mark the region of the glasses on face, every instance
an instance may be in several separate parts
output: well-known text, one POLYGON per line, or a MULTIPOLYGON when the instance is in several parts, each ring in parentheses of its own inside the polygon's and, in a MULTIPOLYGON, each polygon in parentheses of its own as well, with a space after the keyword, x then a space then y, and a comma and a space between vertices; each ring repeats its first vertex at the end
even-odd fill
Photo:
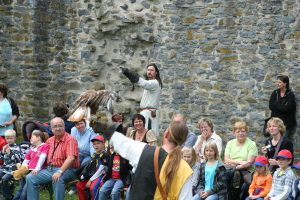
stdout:
POLYGON ((52 126, 52 128, 62 128, 64 126, 62 125, 56 125, 52 126))
POLYGON ((234 133, 239 133, 243 134, 247 132, 244 130, 238 130, 234 133))

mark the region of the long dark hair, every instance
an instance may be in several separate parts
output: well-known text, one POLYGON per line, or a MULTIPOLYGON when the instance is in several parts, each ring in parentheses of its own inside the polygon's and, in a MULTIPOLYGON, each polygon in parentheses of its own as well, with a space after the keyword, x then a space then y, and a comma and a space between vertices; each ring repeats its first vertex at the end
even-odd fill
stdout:
POLYGON ((286 89, 289 90, 290 90, 289 87, 289 77, 285 75, 281 75, 277 77, 277 81, 279 79, 280 80, 284 83, 286 83, 286 89))
MULTIPOLYGON (((158 80, 160 87, 161 85, 161 89, 163 87, 162 80, 161 80, 159 71, 157 66, 153 63, 149 64, 148 64, 146 68, 148 69, 149 66, 153 66, 154 67, 156 72, 157 72, 156 76, 157 82, 158 80)), ((146 80, 148 80, 147 74, 145 77, 146 80)))

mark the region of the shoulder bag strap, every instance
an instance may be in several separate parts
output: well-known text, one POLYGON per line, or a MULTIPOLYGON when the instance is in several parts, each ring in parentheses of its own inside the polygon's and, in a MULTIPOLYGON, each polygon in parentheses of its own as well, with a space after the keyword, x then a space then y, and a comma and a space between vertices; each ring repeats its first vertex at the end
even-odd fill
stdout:
POLYGON ((156 147, 154 155, 154 167, 155 177, 157 185, 157 186, 159 189, 161 195, 163 199, 163 200, 167 200, 167 196, 165 192, 166 191, 164 191, 159 178, 158 163, 158 159, 160 147, 156 147))
MULTIPOLYGON (((273 156, 273 160, 274 158, 275 160, 278 153, 280 147, 283 140, 284 135, 283 137, 282 135, 278 142, 276 147, 275 152, 273 156)), ((272 173, 274 165, 269 165, 269 169, 272 173)))
POLYGON ((283 137, 285 136, 281 136, 281 138, 279 140, 277 144, 273 158, 274 159, 276 159, 276 157, 278 153, 280 147, 283 140, 283 137))

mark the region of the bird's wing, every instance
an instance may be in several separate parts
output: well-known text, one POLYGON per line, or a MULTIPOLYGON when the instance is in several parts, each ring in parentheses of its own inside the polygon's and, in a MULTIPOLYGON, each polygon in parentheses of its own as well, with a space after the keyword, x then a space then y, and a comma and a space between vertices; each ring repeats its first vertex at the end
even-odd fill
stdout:
POLYGON ((114 91, 104 90, 100 90, 96 91, 92 89, 85 92, 78 96, 72 107, 74 111, 68 120, 71 121, 79 121, 83 118, 86 119, 87 117, 87 112, 86 108, 89 107, 91 110, 89 114, 96 114, 99 107, 100 106, 107 107, 110 112, 113 113, 112 103, 111 102, 119 97, 118 93, 114 91))

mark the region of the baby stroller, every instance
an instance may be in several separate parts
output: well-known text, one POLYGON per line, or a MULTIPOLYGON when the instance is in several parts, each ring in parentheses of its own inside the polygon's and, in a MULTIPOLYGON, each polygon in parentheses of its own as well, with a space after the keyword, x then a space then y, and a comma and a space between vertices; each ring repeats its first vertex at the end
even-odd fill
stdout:
POLYGON ((23 124, 22 129, 22 133, 24 141, 30 141, 31 135, 31 134, 33 131, 34 130, 40 130, 42 132, 47 132, 49 136, 49 137, 53 136, 53 134, 49 134, 50 133, 46 130, 49 129, 50 125, 45 123, 42 123, 38 121, 27 121, 23 124))

